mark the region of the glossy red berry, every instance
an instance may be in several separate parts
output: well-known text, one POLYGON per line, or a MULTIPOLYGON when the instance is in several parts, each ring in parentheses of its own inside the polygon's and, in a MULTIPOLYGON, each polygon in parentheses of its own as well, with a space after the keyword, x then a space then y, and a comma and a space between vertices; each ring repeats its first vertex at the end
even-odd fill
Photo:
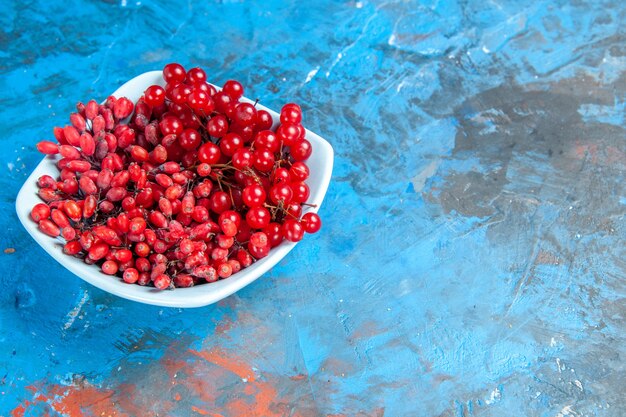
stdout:
POLYGON ((233 133, 229 133, 222 137, 219 147, 221 151, 225 156, 232 157, 236 151, 244 146, 244 142, 242 138, 239 134, 233 133))
POLYGON ((193 68, 189 69, 186 75, 186 80, 189 84, 204 83, 207 81, 207 77, 205 71, 198 67, 193 68))
POLYGON ((165 101, 165 96, 166 94, 164 89, 160 86, 156 85, 152 85, 145 90, 144 95, 144 99, 145 103, 152 107, 157 107, 162 105, 165 101))
POLYGON ((222 115, 216 115, 210 118, 206 125, 207 131, 209 135, 213 137, 220 138, 225 135, 228 131, 229 126, 228 121, 226 117, 222 115))
POLYGON ((277 136, 285 146, 290 146, 298 140, 300 136, 300 132, 297 125, 291 124, 285 124, 280 125, 276 131, 277 136))
POLYGON ((312 146, 310 142, 306 139, 301 139, 291 146, 291 155, 294 161, 305 161, 311 156, 312 152, 312 146))
POLYGON ((284 221, 284 222, 281 228, 282 234, 284 238, 292 242, 297 242, 303 239, 304 233, 304 228, 301 223, 294 219, 288 219, 284 221))
POLYGON ((178 135, 178 141, 181 147, 186 150, 193 150, 197 148, 200 144, 202 139, 200 134, 197 130, 188 128, 178 135))
POLYGON ((280 122, 283 123, 299 124, 302 119, 301 107, 294 103, 288 103, 281 109, 280 118, 280 122))
POLYGON ((269 197, 273 204, 282 204, 283 206, 287 206, 293 198, 294 194, 292 189, 289 184, 282 182, 275 185, 270 188, 269 197))
POLYGON ((264 189, 260 184, 256 184, 245 187, 242 194, 243 203, 247 206, 252 208, 262 206, 266 199, 266 194, 264 189))
POLYGON ((237 81, 233 80, 228 80, 223 86, 223 92, 234 100, 237 100, 243 96, 244 90, 242 84, 237 81))
POLYGON ((154 278, 153 283, 156 289, 163 290, 168 289, 172 283, 171 279, 168 275, 164 274, 160 274, 154 278))
POLYGON ((184 128, 181 120, 174 116, 166 116, 160 121, 159 125, 161 132, 164 136, 172 134, 175 135, 181 134, 184 128))
POLYGON ((266 130, 270 129, 273 125, 273 119, 271 115, 268 111, 264 110, 258 110, 257 113, 257 125, 256 125, 258 130, 266 130))
POLYGON ((31 217, 34 221, 38 223, 41 220, 48 219, 50 215, 51 211, 49 206, 43 203, 39 203, 35 205, 31 211, 31 217))
POLYGON ((321 228, 322 223, 320 217, 315 213, 310 212, 302 215, 301 223, 306 233, 314 233, 318 232, 321 228))
POLYGON ((255 124, 257 120, 257 113, 256 109, 252 104, 248 103, 240 103, 235 107, 234 119, 235 123, 241 126, 249 126, 255 124))
POLYGON ((271 219, 270 213, 266 208, 262 207, 256 207, 249 210, 246 215, 246 221, 252 229, 261 229, 265 227, 270 223, 271 219))
POLYGON ((163 77, 166 83, 182 83, 185 79, 186 73, 182 65, 175 63, 170 63, 165 66, 163 70, 163 77))
POLYGON ((198 159, 200 162, 207 163, 211 165, 213 164, 217 164, 220 159, 221 155, 220 147, 211 142, 207 142, 200 146, 198 153, 198 159))

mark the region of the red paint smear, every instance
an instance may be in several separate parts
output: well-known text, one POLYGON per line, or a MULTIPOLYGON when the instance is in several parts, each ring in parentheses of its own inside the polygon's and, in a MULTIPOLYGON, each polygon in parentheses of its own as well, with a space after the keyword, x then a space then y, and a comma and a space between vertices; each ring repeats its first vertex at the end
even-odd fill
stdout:
POLYGON ((250 365, 245 363, 242 359, 236 357, 220 349, 214 349, 210 351, 196 351, 190 350, 191 353, 221 368, 225 369, 243 379, 248 379, 243 393, 245 397, 234 398, 223 406, 224 411, 228 411, 227 415, 232 416, 261 417, 281 417, 285 415, 281 407, 290 407, 288 403, 284 402, 280 402, 276 389, 270 382, 259 381, 255 380, 254 373, 250 365))
POLYGON ((193 411, 199 414, 208 416, 213 417, 224 417, 223 415, 216 413, 212 413, 203 409, 193 406, 191 407, 192 411, 193 411))
POLYGON ((231 329, 234 323, 231 319, 226 318, 219 324, 215 327, 215 333, 220 335, 224 334, 229 330, 231 329))
POLYGON ((250 366, 241 361, 236 358, 228 357, 225 352, 219 349, 214 349, 210 351, 201 351, 189 350, 189 352, 206 360, 233 373, 243 379, 247 379, 248 382, 254 382, 255 380, 254 373, 250 366))
POLYGON ((291 376, 290 379, 294 381, 299 381, 304 380, 308 378, 308 375, 304 374, 297 374, 299 375, 291 376))
POLYGON ((25 401, 24 403, 19 405, 11 411, 11 417, 23 417, 27 407, 29 406, 29 402, 25 401))
POLYGON ((205 410, 199 408, 195 406, 192 406, 191 409, 195 412, 202 415, 209 415, 209 412, 205 410))
POLYGON ((52 398, 42 395, 42 400, 46 401, 55 411, 68 417, 82 417, 86 415, 92 415, 96 416, 105 415, 110 415, 118 417, 132 417, 124 413, 118 413, 116 405, 112 400, 114 392, 110 390, 102 390, 92 386, 80 387, 68 387, 56 385, 49 390, 52 398))
POLYGON ((134 387, 130 387, 124 384, 119 385, 117 394, 113 390, 103 389, 92 386, 69 386, 54 384, 46 387, 46 392, 40 391, 35 393, 32 402, 26 400, 12 411, 11 417, 23 417, 25 411, 39 403, 47 403, 55 412, 67 417, 105 416, 120 417, 129 417, 152 416, 152 413, 148 414, 139 410, 131 403, 134 393, 134 387))

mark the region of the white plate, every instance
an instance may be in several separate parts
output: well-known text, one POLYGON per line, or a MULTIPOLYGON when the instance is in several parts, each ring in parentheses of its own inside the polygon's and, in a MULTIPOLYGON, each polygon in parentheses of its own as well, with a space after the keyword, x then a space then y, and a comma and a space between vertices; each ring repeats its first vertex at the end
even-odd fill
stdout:
MULTIPOLYGON (((269 255, 228 278, 214 283, 204 284, 189 288, 179 288, 169 291, 160 291, 153 288, 124 283, 119 277, 105 275, 100 271, 98 266, 85 264, 82 260, 63 254, 62 249, 63 240, 49 237, 38 230, 37 225, 30 217, 30 211, 35 204, 41 201, 37 194, 38 188, 35 181, 42 175, 47 174, 57 178, 58 170, 55 164, 55 158, 46 157, 38 165, 22 187, 17 197, 16 208, 19 219, 33 238, 47 253, 68 270, 87 282, 105 291, 127 299, 149 304, 172 307, 199 307, 214 303, 236 292, 254 281, 274 266, 294 248, 295 243, 285 241, 270 251, 269 255)), ((313 152, 307 163, 309 165, 311 174, 307 181, 311 193, 308 201, 318 207, 303 211, 317 211, 322 202, 330 181, 333 163, 333 149, 327 141, 316 134, 307 130, 306 137, 313 146, 313 152)), ((136 102, 148 86, 155 84, 163 85, 162 74, 160 70, 145 73, 130 80, 112 94, 117 97, 124 96, 136 102)), ((257 103, 257 108, 267 110, 273 117, 276 125, 279 118, 277 113, 257 103)))

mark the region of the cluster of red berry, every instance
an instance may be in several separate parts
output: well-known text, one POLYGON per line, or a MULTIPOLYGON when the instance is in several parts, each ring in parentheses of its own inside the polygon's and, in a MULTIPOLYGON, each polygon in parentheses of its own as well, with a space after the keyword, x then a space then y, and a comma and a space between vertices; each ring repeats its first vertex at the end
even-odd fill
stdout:
POLYGON ((184 69, 179 63, 165 65, 163 72, 165 87, 151 85, 135 104, 127 98, 109 97, 102 106, 92 99, 86 104, 78 103, 77 112, 70 115, 70 125, 53 129, 56 142, 44 141, 37 143, 38 151, 48 155, 61 154, 58 160, 59 178, 45 175, 38 179, 39 196, 44 202, 34 206, 30 215, 44 234, 65 239, 64 254, 81 257, 88 264, 99 264, 105 274, 120 275, 125 282, 165 289, 224 279, 264 257, 284 239, 294 242, 301 240, 305 232, 315 234, 321 227, 320 217, 312 212, 302 213, 310 192, 306 182, 310 172, 305 162, 312 153, 312 145, 305 137, 300 106, 288 103, 281 109, 279 126, 273 131, 272 115, 248 102, 242 102, 243 86, 237 81, 227 81, 220 92, 206 81, 206 73, 200 68, 184 69))

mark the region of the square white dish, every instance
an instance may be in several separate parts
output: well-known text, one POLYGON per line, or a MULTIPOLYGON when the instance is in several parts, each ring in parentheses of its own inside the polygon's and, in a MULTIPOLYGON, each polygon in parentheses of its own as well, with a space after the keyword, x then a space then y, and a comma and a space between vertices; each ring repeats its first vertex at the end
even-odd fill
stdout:
MULTIPOLYGON (((38 196, 37 180, 41 175, 48 174, 57 179, 58 171, 55 157, 45 157, 37 166, 19 191, 16 201, 16 210, 21 223, 37 243, 53 258, 69 271, 85 281, 105 291, 130 300, 148 304, 171 307, 200 307, 214 303, 232 294, 256 280, 274 266, 294 248, 296 243, 285 241, 271 250, 268 256, 226 279, 189 288, 177 288, 173 290, 161 291, 148 287, 125 283, 120 277, 103 274, 97 265, 87 265, 80 259, 66 255, 62 251, 62 238, 52 238, 39 231, 37 225, 30 217, 30 212, 33 206, 41 201, 38 196)), ((333 163, 333 150, 328 141, 307 129, 306 136, 313 146, 313 152, 307 163, 310 168, 310 176, 306 182, 310 188, 310 195, 308 202, 316 206, 303 210, 305 212, 318 210, 326 193, 331 178, 333 163)), ((140 75, 128 81, 112 94, 116 97, 126 96, 135 103, 148 86, 155 84, 164 85, 161 71, 152 71, 140 75)), ((279 114, 257 103, 257 108, 267 110, 274 118, 274 128, 278 124, 279 114)), ((241 99, 250 102, 254 101, 243 98, 241 99)))

